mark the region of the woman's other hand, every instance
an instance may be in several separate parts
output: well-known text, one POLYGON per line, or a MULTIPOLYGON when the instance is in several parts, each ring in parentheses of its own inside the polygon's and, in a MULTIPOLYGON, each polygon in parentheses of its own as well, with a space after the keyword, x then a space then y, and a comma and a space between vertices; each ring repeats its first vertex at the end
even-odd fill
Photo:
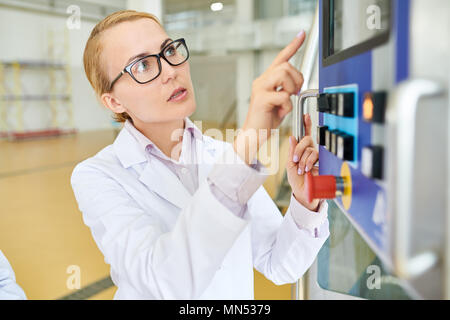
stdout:
POLYGON ((304 115, 305 135, 298 144, 295 137, 289 136, 290 142, 289 154, 286 166, 288 180, 293 192, 294 196, 303 206, 312 211, 317 211, 319 204, 319 200, 314 200, 310 204, 307 199, 305 187, 305 173, 310 171, 312 175, 319 175, 319 169, 313 165, 319 160, 319 154, 314 144, 311 134, 311 128, 312 124, 309 114, 304 115))

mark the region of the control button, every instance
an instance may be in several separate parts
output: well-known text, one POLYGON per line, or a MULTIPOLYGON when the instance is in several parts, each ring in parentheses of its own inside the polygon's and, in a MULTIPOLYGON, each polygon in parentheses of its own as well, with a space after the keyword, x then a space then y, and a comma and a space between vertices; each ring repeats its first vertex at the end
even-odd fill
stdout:
POLYGON ((313 176, 310 172, 306 174, 305 184, 306 194, 309 203, 316 199, 334 199, 336 196, 336 178, 333 176, 313 176))
POLYGON ((354 93, 339 93, 337 99, 337 115, 343 117, 353 118, 354 116, 354 93))
POLYGON ((317 144, 323 146, 327 145, 326 144, 326 140, 325 137, 327 129, 328 131, 328 126, 318 126, 317 129, 317 144))
POLYGON ((328 95, 326 94, 320 94, 318 98, 317 105, 317 111, 320 112, 325 113, 329 113, 331 109, 329 103, 328 95))
POLYGON ((336 115, 338 114, 338 94, 330 94, 329 97, 330 113, 336 115))
POLYGON ((339 131, 335 130, 331 131, 330 130, 331 138, 331 145, 330 152, 334 154, 335 155, 337 155, 337 138, 340 133, 339 131))
POLYGON ((337 135, 337 157, 345 161, 353 161, 354 159, 353 154, 354 156, 354 140, 353 136, 348 135, 344 133, 337 135))
POLYGON ((362 148, 362 160, 361 158, 362 166, 362 173, 366 176, 370 178, 378 179, 382 179, 383 171, 382 173, 383 155, 383 148, 378 146, 370 146, 362 148))
POLYGON ((386 92, 376 92, 372 93, 367 93, 364 95, 363 110, 363 117, 365 121, 370 122, 383 124, 385 122, 386 104, 387 96, 386 92))
POLYGON ((325 148, 329 151, 331 152, 331 132, 329 130, 325 130, 325 148))
POLYGON ((344 194, 345 189, 346 185, 345 179, 341 177, 329 176, 313 176, 309 171, 305 176, 305 183, 306 195, 309 203, 316 199, 333 199, 344 194))

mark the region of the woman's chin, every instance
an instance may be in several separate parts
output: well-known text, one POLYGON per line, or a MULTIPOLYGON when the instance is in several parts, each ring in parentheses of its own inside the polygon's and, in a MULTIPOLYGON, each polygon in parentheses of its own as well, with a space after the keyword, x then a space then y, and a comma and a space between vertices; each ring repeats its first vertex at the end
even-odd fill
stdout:
POLYGON ((185 117, 189 117, 195 112, 196 108, 196 104, 189 101, 190 102, 186 102, 179 111, 180 111, 180 118, 181 116, 184 120, 185 117))

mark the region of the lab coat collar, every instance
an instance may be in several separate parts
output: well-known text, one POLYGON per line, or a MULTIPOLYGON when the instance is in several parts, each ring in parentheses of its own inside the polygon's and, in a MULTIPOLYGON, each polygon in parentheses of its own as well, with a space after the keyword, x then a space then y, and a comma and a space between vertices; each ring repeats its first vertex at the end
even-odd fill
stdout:
MULTIPOLYGON (((192 197, 175 174, 160 161, 154 158, 149 159, 146 155, 140 144, 125 127, 120 132, 113 145, 114 150, 122 165, 126 168, 142 163, 147 162, 144 169, 141 173, 139 179, 142 182, 151 190, 155 192, 168 201, 180 208, 186 207, 192 197)), ((185 124, 195 128, 194 132, 202 135, 196 137, 195 141, 196 145, 196 153, 198 164, 198 180, 200 186, 205 179, 215 161, 215 157, 217 153, 215 141, 209 137, 205 137, 197 127, 190 121, 185 124)))
MULTIPOLYGON (((145 153, 145 147, 149 144, 153 144, 151 141, 135 129, 135 134, 130 130, 125 127, 133 125, 128 119, 120 132, 114 143, 114 150, 122 164, 126 168, 147 161, 147 157, 145 153)), ((204 141, 202 132, 187 116, 185 119, 185 129, 189 130, 197 141, 204 141)))
MULTIPOLYGON (((164 199, 170 202, 181 209, 185 208, 189 203, 192 198, 192 196, 173 172, 165 165, 157 159, 154 158, 148 162, 145 168, 138 179, 145 184, 149 189, 156 193, 164 199)), ((199 187, 205 181, 208 174, 216 160, 214 156, 216 152, 213 141, 206 142, 196 138, 196 151, 195 149, 198 165, 198 183, 199 187)))
POLYGON ((159 195, 164 199, 181 208, 185 207, 188 203, 192 196, 190 194, 175 174, 165 165, 157 159, 148 162, 138 179, 147 186, 151 190, 159 195))
MULTIPOLYGON (((137 140, 140 146, 144 150, 150 146, 158 148, 154 143, 137 129, 130 120, 126 120, 124 124, 124 128, 137 140)), ((187 116, 184 120, 184 131, 183 136, 186 136, 185 132, 189 132, 195 139, 203 140, 203 136, 201 130, 197 127, 195 125, 187 116)))
POLYGON ((124 127, 120 132, 113 144, 113 147, 116 154, 121 163, 124 168, 128 168, 134 165, 148 161, 144 151, 141 149, 139 144, 129 131, 124 127))

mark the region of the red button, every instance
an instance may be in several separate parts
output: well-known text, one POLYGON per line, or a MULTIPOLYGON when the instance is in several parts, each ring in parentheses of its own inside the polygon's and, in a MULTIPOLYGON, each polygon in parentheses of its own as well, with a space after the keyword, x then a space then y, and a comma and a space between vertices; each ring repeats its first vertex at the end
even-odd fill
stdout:
POLYGON ((332 199, 336 198, 336 187, 337 189, 336 180, 336 176, 313 176, 310 171, 306 174, 305 185, 307 198, 310 203, 315 199, 332 199))

